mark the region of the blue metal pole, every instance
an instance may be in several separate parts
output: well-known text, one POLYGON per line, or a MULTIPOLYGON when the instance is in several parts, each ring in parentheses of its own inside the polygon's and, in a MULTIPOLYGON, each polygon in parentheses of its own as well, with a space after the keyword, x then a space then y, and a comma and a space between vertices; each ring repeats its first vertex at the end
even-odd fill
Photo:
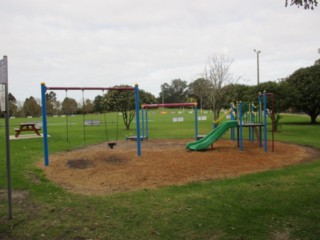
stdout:
MULTIPOLYGON (((246 114, 247 123, 249 123, 250 125, 251 121, 251 113, 250 104, 248 101, 247 105, 248 103, 248 110, 246 114)), ((248 140, 251 141, 251 131, 252 133, 251 129, 252 130, 250 126, 248 128, 248 140)))
POLYGON ((243 131, 242 133, 243 130, 242 123, 243 125, 242 120, 242 102, 240 102, 239 105, 238 114, 239 112, 239 119, 240 129, 239 133, 240 147, 241 152, 243 149, 243 142, 242 135, 243 131))
POLYGON ((139 108, 140 110, 139 101, 139 91, 138 84, 136 84, 134 89, 135 95, 135 102, 136 120, 136 125, 137 143, 137 152, 138 156, 141 156, 141 145, 140 128, 140 113, 139 108))
POLYGON ((145 131, 144 116, 144 110, 142 107, 141 111, 142 121, 141 119, 142 125, 142 137, 144 140, 145 135, 145 131))
POLYGON ((42 122, 43 136, 43 140, 44 158, 44 165, 47 166, 49 165, 48 148, 48 141, 47 124, 47 120, 46 101, 46 88, 45 83, 41 83, 41 90, 42 108, 42 122))
POLYGON ((263 93, 263 100, 264 116, 264 151, 266 152, 268 151, 267 138, 267 95, 265 90, 263 93))
POLYGON ((197 105, 196 103, 194 108, 195 112, 195 140, 197 140, 198 134, 198 114, 197 105))
MULTIPOLYGON (((255 120, 254 109, 255 111, 254 105, 255 104, 251 103, 251 121, 254 125, 255 121, 255 120)), ((252 130, 252 141, 253 143, 255 139, 254 128, 256 127, 253 127, 252 130)))
POLYGON ((148 140, 148 109, 145 110, 146 118, 146 137, 148 140))
MULTIPOLYGON (((262 103, 261 98, 262 96, 260 92, 258 96, 259 104, 259 112, 258 116, 259 120, 258 118, 259 123, 262 123, 262 117, 261 115, 262 111, 262 106, 261 108, 262 103)), ((260 147, 262 147, 262 130, 260 125, 259 129, 260 143, 260 147)))
MULTIPOLYGON (((234 120, 235 118, 233 113, 232 113, 235 109, 234 110, 233 104, 230 104, 231 111, 230 114, 230 120, 234 120)), ((234 132, 235 128, 233 126, 231 129, 231 140, 233 140, 234 142, 235 137, 235 133, 234 132)))

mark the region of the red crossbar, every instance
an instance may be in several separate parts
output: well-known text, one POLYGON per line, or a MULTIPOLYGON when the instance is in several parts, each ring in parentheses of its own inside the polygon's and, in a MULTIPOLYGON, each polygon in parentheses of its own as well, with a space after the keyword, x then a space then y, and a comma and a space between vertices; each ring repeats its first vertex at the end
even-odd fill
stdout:
POLYGON ((81 91, 88 90, 118 90, 123 91, 130 90, 134 90, 134 87, 105 87, 107 88, 101 87, 46 87, 46 90, 67 90, 65 91, 74 90, 83 90, 81 91))
POLYGON ((197 106, 197 103, 166 103, 164 104, 144 104, 143 103, 142 108, 148 109, 146 108, 150 108, 167 107, 193 107, 197 106))

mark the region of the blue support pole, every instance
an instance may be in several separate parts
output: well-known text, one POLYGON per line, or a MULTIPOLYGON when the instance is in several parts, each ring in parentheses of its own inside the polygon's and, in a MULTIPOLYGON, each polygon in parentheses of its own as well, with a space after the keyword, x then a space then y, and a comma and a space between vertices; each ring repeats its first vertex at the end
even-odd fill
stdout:
POLYGON ((243 151, 243 143, 242 134, 243 130, 242 123, 243 125, 242 120, 242 101, 241 103, 240 101, 238 110, 239 118, 240 129, 239 134, 239 140, 240 150, 243 151))
POLYGON ((137 143, 137 155, 140 156, 141 156, 141 145, 140 128, 140 116, 139 95, 139 91, 138 84, 136 84, 134 88, 135 96, 135 102, 136 120, 136 125, 137 143))
POLYGON ((41 83, 41 90, 42 108, 42 122, 43 136, 43 140, 44 158, 44 165, 47 166, 49 165, 49 159, 48 154, 49 156, 48 149, 48 141, 47 124, 47 120, 46 101, 46 88, 45 83, 41 83))
POLYGON ((198 114, 197 105, 196 103, 194 108, 195 114, 195 140, 197 140, 198 136, 198 114))
MULTIPOLYGON (((254 105, 255 104, 251 103, 251 121, 254 125, 255 121, 256 123, 255 118, 254 112, 255 108, 254 110, 254 105)), ((252 130, 252 141, 253 143, 255 139, 254 128, 256 127, 253 127, 252 130)))
POLYGON ((148 109, 145 109, 146 119, 146 137, 148 140, 148 109))
MULTIPOLYGON (((259 107, 258 122, 261 123, 262 123, 262 119, 261 115, 262 109, 261 105, 262 105, 261 97, 261 93, 259 93, 258 99, 259 103, 259 107)), ((260 143, 260 147, 262 147, 262 130, 260 125, 259 129, 260 143)))
POLYGON ((263 101, 264 117, 264 151, 266 152, 268 151, 267 132, 267 95, 265 90, 263 93, 263 101))
MULTIPOLYGON (((234 114, 232 113, 235 109, 234 110, 233 104, 230 104, 231 111, 230 114, 230 120, 235 120, 234 114)), ((231 129, 231 140, 233 140, 234 142, 235 138, 235 130, 234 132, 235 128, 233 126, 231 129)))
POLYGON ((142 120, 141 118, 142 126, 142 138, 146 137, 145 136, 145 131, 144 116, 144 110, 142 107, 141 112, 142 120))

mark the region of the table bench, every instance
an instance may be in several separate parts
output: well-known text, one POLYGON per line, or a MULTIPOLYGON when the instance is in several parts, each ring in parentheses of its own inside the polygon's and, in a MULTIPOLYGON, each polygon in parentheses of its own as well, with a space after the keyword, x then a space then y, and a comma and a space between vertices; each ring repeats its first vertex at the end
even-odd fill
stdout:
POLYGON ((16 128, 14 129, 16 133, 15 136, 17 138, 18 138, 21 132, 29 131, 33 131, 34 132, 39 136, 41 136, 40 132, 38 132, 42 129, 36 126, 38 125, 35 123, 20 123, 20 124, 19 128, 16 128))

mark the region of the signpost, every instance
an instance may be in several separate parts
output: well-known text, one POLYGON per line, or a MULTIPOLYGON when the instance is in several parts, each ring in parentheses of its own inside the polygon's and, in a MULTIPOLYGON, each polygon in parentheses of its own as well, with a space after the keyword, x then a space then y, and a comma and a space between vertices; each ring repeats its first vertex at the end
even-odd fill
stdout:
POLYGON ((5 128, 6 150, 6 162, 7 178, 7 182, 8 204, 8 218, 11 219, 12 217, 12 201, 11 180, 11 176, 10 155, 10 149, 9 128, 9 113, 8 80, 8 65, 7 56, 4 56, 0 61, 0 82, 2 90, 4 86, 4 91, 0 91, 0 97, 1 111, 3 111, 5 116, 5 128))

